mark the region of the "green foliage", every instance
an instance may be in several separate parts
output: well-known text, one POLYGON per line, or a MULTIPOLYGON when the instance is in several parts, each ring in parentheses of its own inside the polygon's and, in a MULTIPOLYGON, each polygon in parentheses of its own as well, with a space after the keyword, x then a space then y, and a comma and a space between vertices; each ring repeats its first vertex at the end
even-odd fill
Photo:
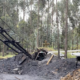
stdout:
MULTIPOLYGON (((60 48, 64 49, 64 45, 65 31, 65 17, 66 19, 65 13, 66 5, 65 0, 62 0, 57 3, 58 4, 58 8, 56 8, 56 4, 54 4, 53 0, 24 0, 26 1, 21 0, 17 1, 19 0, 0 0, 0 18, 4 20, 10 27, 9 29, 6 24, 2 21, 0 19, 0 25, 5 28, 12 37, 14 37, 15 40, 19 40, 22 44, 24 48, 29 48, 33 49, 36 48, 36 45, 38 41, 39 47, 42 47, 42 45, 46 39, 50 44, 50 48, 53 45, 54 48, 57 49, 57 31, 56 19, 55 12, 56 14, 56 9, 58 9, 58 13, 59 25, 61 29, 59 29, 60 31, 60 41, 59 39, 61 46, 60 44, 60 48), (26 15, 23 15, 24 16, 26 20, 20 20, 20 16, 22 16, 22 14, 23 13, 26 15), (11 31, 14 30, 15 32, 11 31)), ((80 24, 79 25, 80 18, 79 14, 80 10, 79 7, 80 1, 78 0, 72 0, 72 2, 68 0, 69 1, 68 10, 68 49, 71 49, 72 45, 72 38, 74 44, 73 49, 75 49, 77 48, 76 43, 77 45, 77 37, 79 37, 80 38, 80 24)), ((80 43, 80 40, 79 38, 78 43, 80 43)), ((1 46, 4 44, 0 43, 1 46)), ((49 49, 47 50, 51 50, 53 49, 49 49)), ((2 38, 1 35, 0 38, 2 38)), ((1 49, 2 51, 2 48, 1 49)))
POLYGON ((39 0, 39 1, 38 5, 40 10, 43 10, 44 7, 45 9, 46 1, 47 0, 39 0))
POLYGON ((54 51, 56 50, 51 47, 40 47, 37 49, 43 49, 49 51, 54 51))
POLYGON ((21 29, 27 26, 25 25, 27 24, 24 20, 22 20, 19 22, 19 26, 21 29))
POLYGON ((80 37, 80 23, 77 29, 76 29, 78 34, 79 34, 80 37))
POLYGON ((76 56, 72 55, 69 53, 67 55, 68 58, 76 58, 76 56))
MULTIPOLYGON (((34 29, 38 27, 37 24, 38 26, 37 20, 38 22, 38 15, 39 17, 39 21, 40 23, 40 17, 35 11, 31 11, 29 15, 30 16, 28 20, 28 25, 30 28, 31 30, 31 28, 34 29)), ((41 24, 39 24, 39 25, 40 25, 41 24)))
MULTIPOLYGON (((73 45, 73 50, 76 50, 77 48, 77 44, 73 45)), ((80 43, 78 46, 78 49, 80 49, 80 43)), ((70 46, 70 51, 72 48, 72 46, 70 46)))
POLYGON ((14 54, 10 54, 5 56, 0 56, 0 59, 5 59, 10 58, 16 56, 14 54))
POLYGON ((21 0, 19 4, 21 6, 22 10, 24 10, 26 6, 26 5, 25 1, 21 0))

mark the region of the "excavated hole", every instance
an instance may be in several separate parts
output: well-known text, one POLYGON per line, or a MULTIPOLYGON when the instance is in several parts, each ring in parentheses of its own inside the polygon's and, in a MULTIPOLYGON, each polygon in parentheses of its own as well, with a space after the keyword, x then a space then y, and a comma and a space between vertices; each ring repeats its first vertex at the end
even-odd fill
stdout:
POLYGON ((37 60, 41 61, 41 60, 45 59, 45 54, 41 53, 40 53, 38 58, 37 56, 37 60))

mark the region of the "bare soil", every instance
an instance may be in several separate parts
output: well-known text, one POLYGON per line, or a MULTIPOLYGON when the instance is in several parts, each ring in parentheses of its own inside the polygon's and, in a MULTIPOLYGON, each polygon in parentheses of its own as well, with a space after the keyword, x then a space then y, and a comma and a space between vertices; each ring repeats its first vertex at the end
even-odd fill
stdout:
POLYGON ((23 75, 11 74, 0 74, 0 80, 47 80, 41 77, 37 76, 34 77, 33 75, 29 75, 25 74, 27 75, 23 75))
MULTIPOLYGON (((17 68, 18 64, 18 60, 16 60, 14 62, 14 57, 12 58, 7 59, 3 60, 0 60, 0 74, 1 72, 0 76, 0 80, 17 80, 21 79, 19 80, 60 80, 60 78, 65 76, 66 75, 70 72, 75 70, 76 68, 76 59, 59 59, 56 57, 53 58, 49 65, 46 65, 46 64, 50 57, 50 55, 48 55, 44 60, 40 61, 35 60, 31 60, 27 58, 27 60, 21 65, 19 66, 21 66, 21 70, 19 72, 21 71, 21 75, 14 74, 13 69, 17 68), (16 75, 19 79, 17 79, 15 77, 16 75)), ((18 57, 16 58, 18 59, 18 57)))

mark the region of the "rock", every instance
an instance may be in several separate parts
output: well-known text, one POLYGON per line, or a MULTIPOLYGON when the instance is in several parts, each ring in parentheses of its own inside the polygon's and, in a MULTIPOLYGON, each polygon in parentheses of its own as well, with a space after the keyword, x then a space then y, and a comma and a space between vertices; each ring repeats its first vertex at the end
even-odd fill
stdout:
POLYGON ((20 76, 22 74, 23 70, 19 70, 18 73, 20 76))
POLYGON ((20 69, 16 68, 15 69, 14 68, 12 72, 15 74, 18 74, 18 70, 20 69))
POLYGON ((51 72, 56 75, 57 73, 58 72, 52 71, 51 72))

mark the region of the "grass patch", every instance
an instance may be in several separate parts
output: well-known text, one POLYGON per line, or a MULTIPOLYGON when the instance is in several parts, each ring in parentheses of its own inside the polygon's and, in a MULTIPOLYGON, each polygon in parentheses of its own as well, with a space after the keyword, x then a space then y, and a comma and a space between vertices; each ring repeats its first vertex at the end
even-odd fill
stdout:
MULTIPOLYGON (((76 56, 72 55, 69 53, 67 53, 67 58, 76 58, 76 56)), ((62 54, 64 54, 63 52, 62 54)))
POLYGON ((69 53, 67 53, 67 57, 70 58, 76 58, 76 56, 72 55, 69 53))
MULTIPOLYGON (((55 51, 57 50, 55 50, 51 47, 40 47, 37 49, 44 49, 48 51, 55 51)), ((69 53, 67 53, 67 58, 76 58, 76 56, 72 55, 69 53)), ((55 54, 54 52, 55 55, 58 55, 57 51, 55 54)), ((66 53, 62 52, 60 53, 64 54, 66 53)), ((64 50, 59 50, 62 51, 64 50)))
MULTIPOLYGON (((47 51, 56 51, 51 47, 38 47, 38 49, 43 49, 47 51)), ((33 54, 34 53, 36 49, 32 52, 30 53, 33 54)))
POLYGON ((37 49, 44 49, 48 51, 56 51, 51 47, 40 47, 37 49))
POLYGON ((16 55, 12 54, 14 55, 10 54, 5 56, 0 56, 0 59, 5 59, 10 58, 16 55))
POLYGON ((58 55, 58 53, 53 53, 56 55, 58 55))
MULTIPOLYGON (((67 53, 67 58, 76 58, 76 56, 72 55, 69 53, 67 53)), ((55 55, 58 55, 58 53, 55 53, 55 55)), ((64 54, 63 52, 62 54, 64 54)))

